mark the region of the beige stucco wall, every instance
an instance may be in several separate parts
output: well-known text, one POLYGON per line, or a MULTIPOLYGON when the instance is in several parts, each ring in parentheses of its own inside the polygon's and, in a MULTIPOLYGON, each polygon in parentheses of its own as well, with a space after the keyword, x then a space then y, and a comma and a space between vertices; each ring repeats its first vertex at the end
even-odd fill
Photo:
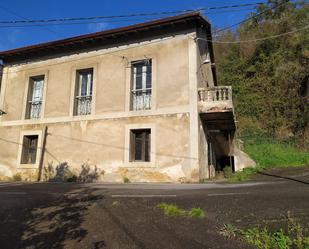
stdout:
POLYGON ((77 175, 80 171, 83 163, 99 167, 101 181, 123 181, 124 175, 132 181, 159 181, 164 182, 197 181, 208 176, 205 166, 207 162, 206 139, 199 122, 197 103, 197 90, 201 80, 197 73, 199 55, 200 51, 192 37, 195 33, 189 33, 160 39, 113 48, 66 56, 19 65, 5 67, 0 99, 0 108, 5 110, 8 114, 0 117, 0 175, 11 176, 20 171, 25 179, 36 179, 38 169, 20 169, 18 159, 20 138, 22 133, 26 131, 44 131, 44 127, 48 126, 48 135, 46 139, 46 151, 44 155, 44 166, 51 165, 56 166, 60 163, 67 162, 69 166, 77 175), (144 111, 129 111, 130 62, 143 58, 152 58, 153 68, 152 80, 153 84, 152 109, 144 111), (72 103, 76 69, 94 68, 94 86, 93 107, 91 115, 77 117, 72 115, 72 103), (152 138, 154 144, 152 150, 154 161, 144 164, 129 163, 126 159, 128 149, 127 134, 129 127, 140 126, 152 128, 152 138), (42 117, 38 120, 24 120, 26 94, 30 76, 45 74, 45 90, 42 117))
MULTIPOLYGON (((79 174, 83 163, 87 163, 93 167, 97 166, 101 174, 99 180, 106 181, 117 181, 122 182, 124 176, 135 182, 155 181, 162 182, 176 182, 186 178, 190 181, 189 114, 175 114, 175 115, 147 117, 136 117, 125 119, 118 119, 70 122, 64 123, 49 124, 46 139, 45 151, 43 163, 46 167, 49 163, 55 167, 62 163, 67 162, 71 170, 77 175, 79 174), (151 149, 151 154, 152 162, 139 163, 129 162, 125 162, 125 155, 129 149, 125 142, 125 138, 129 126, 143 123, 143 127, 152 127, 152 137, 155 141, 154 145, 151 149), (143 174, 137 174, 137 170, 141 170, 143 174)), ((19 135, 23 131, 43 131, 46 125, 24 125, 26 126, 0 127, 0 150, 1 154, 0 161, 1 174, 10 176, 18 172, 22 173, 25 179, 32 179, 29 175, 33 172, 18 165, 17 157, 20 139, 19 135)))
POLYGON ((46 91, 44 116, 47 118, 54 118, 70 116, 72 107, 69 102, 72 100, 72 89, 75 83, 75 74, 77 69, 90 68, 94 68, 94 85, 95 89, 94 94, 95 103, 93 113, 98 114, 102 114, 108 112, 120 112, 126 111, 126 96, 130 75, 129 62, 138 59, 149 58, 153 58, 153 81, 155 100, 153 109, 189 105, 188 64, 188 36, 182 36, 164 41, 159 41, 142 45, 133 45, 117 49, 106 49, 93 52, 47 60, 39 62, 5 68, 4 75, 4 79, 6 87, 2 107, 8 114, 2 117, 2 121, 11 121, 24 119, 24 106, 26 91, 30 76, 44 74, 46 91))

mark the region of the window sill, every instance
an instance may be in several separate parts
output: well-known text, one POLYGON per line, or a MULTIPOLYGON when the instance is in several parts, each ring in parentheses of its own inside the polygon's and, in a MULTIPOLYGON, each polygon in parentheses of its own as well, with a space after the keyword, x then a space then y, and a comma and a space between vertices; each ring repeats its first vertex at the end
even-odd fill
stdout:
POLYGON ((153 109, 146 109, 142 110, 130 110, 130 113, 135 114, 139 114, 140 115, 144 113, 146 113, 144 114, 150 113, 154 111, 153 109))
POLYGON ((39 165, 37 164, 19 164, 18 168, 21 169, 38 169, 39 167, 39 165))
POLYGON ((132 168, 136 167, 137 168, 152 168, 156 167, 155 162, 149 161, 151 162, 141 161, 131 161, 127 163, 128 167, 132 168))

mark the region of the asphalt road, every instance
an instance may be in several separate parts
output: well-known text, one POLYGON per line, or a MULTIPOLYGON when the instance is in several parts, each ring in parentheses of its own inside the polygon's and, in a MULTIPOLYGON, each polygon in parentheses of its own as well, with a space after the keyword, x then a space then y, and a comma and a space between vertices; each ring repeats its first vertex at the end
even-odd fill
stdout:
POLYGON ((287 215, 309 228, 309 175, 308 170, 294 170, 277 171, 266 172, 269 175, 260 175, 255 180, 248 183, 236 184, 216 183, 202 184, 85 184, 63 183, 0 183, 0 249, 13 248, 109 248, 113 249, 142 248, 148 249, 155 248, 221 248, 228 249, 253 248, 239 240, 224 238, 219 232, 224 224, 232 224, 241 228, 249 228, 266 225, 275 229, 285 225, 287 215), (205 212, 207 217, 200 219, 185 217, 168 217, 160 210, 156 208, 157 204, 163 202, 176 204, 182 208, 188 210, 193 207, 201 207, 205 212))

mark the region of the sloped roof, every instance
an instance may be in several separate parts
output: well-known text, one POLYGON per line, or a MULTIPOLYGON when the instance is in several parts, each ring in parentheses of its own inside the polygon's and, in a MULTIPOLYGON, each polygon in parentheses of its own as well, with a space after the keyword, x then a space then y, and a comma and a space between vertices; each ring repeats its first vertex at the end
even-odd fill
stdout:
POLYGON ((206 27, 207 36, 211 37, 210 30, 210 23, 198 12, 191 12, 184 14, 165 18, 133 25, 113 29, 74 37, 28 46, 5 51, 0 52, 0 58, 5 62, 9 62, 30 59, 43 56, 45 55, 56 54, 68 51, 77 51, 81 49, 98 46, 99 43, 102 44, 107 41, 111 44, 119 41, 119 37, 121 37, 128 40, 135 35, 147 32, 148 36, 153 35, 155 30, 162 30, 163 27, 174 27, 179 26, 190 23, 198 24, 200 26, 206 27))

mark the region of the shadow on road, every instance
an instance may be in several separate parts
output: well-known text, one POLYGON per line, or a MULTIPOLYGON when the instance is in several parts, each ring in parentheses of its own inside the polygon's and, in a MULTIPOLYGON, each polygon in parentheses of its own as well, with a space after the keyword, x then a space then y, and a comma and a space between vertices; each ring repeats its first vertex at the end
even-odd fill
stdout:
MULTIPOLYGON (((75 194, 61 195, 61 197, 51 202, 50 201, 42 202, 34 208, 25 208, 11 212, 10 217, 2 219, 1 229, 1 248, 38 248, 42 249, 49 248, 65 248, 65 241, 76 241, 78 242, 84 239, 88 233, 82 226, 85 216, 90 205, 96 201, 103 198, 102 197, 93 195, 89 189, 84 189, 75 194), (15 233, 9 233, 10 229, 15 233)), ((104 241, 101 241, 94 245, 94 248, 104 248, 104 241)), ((2 218, 6 214, 1 214, 0 218, 2 218)))
POLYGON ((308 182, 303 180, 300 180, 295 178, 284 176, 277 175, 270 173, 262 172, 258 172, 258 174, 259 174, 272 177, 283 179, 285 179, 297 182, 304 184, 308 184, 309 186, 309 180, 308 182))

